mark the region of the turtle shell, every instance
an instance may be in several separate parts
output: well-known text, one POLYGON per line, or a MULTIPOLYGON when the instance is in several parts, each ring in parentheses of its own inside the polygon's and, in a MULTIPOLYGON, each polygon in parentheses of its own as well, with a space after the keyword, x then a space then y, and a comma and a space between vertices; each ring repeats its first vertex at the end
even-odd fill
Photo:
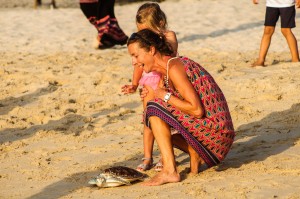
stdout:
POLYGON ((136 180, 140 180, 146 176, 142 173, 134 169, 128 167, 120 166, 114 166, 116 167, 111 167, 104 170, 104 173, 113 175, 126 181, 131 182, 136 180))

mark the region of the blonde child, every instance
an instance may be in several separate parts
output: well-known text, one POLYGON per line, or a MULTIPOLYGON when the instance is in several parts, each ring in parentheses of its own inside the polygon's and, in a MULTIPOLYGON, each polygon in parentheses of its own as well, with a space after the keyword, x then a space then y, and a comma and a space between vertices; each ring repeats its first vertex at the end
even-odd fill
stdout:
MULTIPOLYGON (((172 48, 175 56, 177 54, 178 44, 176 36, 174 32, 167 29, 167 19, 165 14, 157 3, 150 2, 142 5, 139 8, 136 15, 136 24, 138 30, 149 29, 165 37, 168 43, 172 48)), ((133 62, 134 69, 133 76, 132 84, 123 86, 121 91, 125 94, 133 93, 137 90, 138 86, 142 86, 146 85, 150 86, 155 90, 161 81, 161 74, 153 72, 147 73, 143 73, 143 69, 136 63, 133 62)), ((144 125, 143 141, 144 145, 144 158, 142 158, 142 164, 138 165, 137 170, 142 171, 150 170, 153 166, 153 160, 152 156, 154 140, 154 137, 150 129, 144 125)), ((150 96, 146 96, 148 97, 143 99, 143 107, 145 108, 149 100, 154 99, 150 96)), ((156 165, 155 168, 156 171, 160 171, 163 166, 160 160, 156 165)))
MULTIPOLYGON (((271 43, 271 39, 274 32, 277 21, 280 15, 281 21, 281 31, 287 41, 292 57, 292 62, 299 62, 299 57, 297 41, 291 29, 295 27, 295 3, 299 9, 300 4, 300 0, 267 0, 266 3, 265 26, 263 36, 261 42, 260 48, 259 57, 251 66, 265 66, 265 60, 269 47, 271 43)), ((253 0, 253 4, 258 4, 258 0, 253 0)))

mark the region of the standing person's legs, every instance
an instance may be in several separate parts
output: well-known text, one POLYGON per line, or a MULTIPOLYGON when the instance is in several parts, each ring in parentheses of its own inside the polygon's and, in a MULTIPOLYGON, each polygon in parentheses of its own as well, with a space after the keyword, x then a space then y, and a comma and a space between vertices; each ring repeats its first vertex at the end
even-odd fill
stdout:
POLYGON ((97 21, 98 37, 100 41, 104 46, 105 47, 111 47, 115 45, 122 45, 126 44, 128 38, 118 24, 117 20, 115 17, 114 10, 115 0, 100 0, 98 3, 97 21))
POLYGON ((150 119, 150 120, 152 131, 160 149, 161 155, 162 153, 163 165, 164 165, 163 170, 148 181, 144 182, 143 185, 150 186, 155 186, 173 182, 179 182, 180 180, 180 176, 177 170, 176 166, 174 153, 173 146, 171 138, 171 134, 169 125, 164 122, 163 120, 158 117, 154 116, 153 115, 150 119))
POLYGON ((273 34, 274 33, 276 24, 279 18, 279 13, 280 15, 279 9, 277 8, 266 7, 265 22, 265 26, 264 31, 261 42, 259 56, 257 60, 251 65, 254 66, 264 66, 264 64, 266 57, 267 53, 271 43, 271 39, 273 34))
MULTIPOLYGON (((94 2, 88 2, 88 3, 80 1, 80 8, 86 17, 92 25, 96 28, 98 33, 97 36, 97 44, 96 48, 102 49, 105 48, 109 48, 115 45, 110 42, 106 42, 102 40, 101 42, 101 39, 103 35, 103 29, 99 28, 100 27, 99 24, 100 23, 98 19, 98 11, 100 2, 96 0, 92 1, 94 2)), ((106 26, 101 26, 104 27, 106 26)))
POLYGON ((299 55, 297 41, 291 29, 295 27, 296 27, 295 18, 296 15, 295 6, 290 6, 292 7, 282 8, 280 9, 281 23, 281 31, 285 38, 286 38, 291 54, 292 58, 292 62, 299 62, 299 55))

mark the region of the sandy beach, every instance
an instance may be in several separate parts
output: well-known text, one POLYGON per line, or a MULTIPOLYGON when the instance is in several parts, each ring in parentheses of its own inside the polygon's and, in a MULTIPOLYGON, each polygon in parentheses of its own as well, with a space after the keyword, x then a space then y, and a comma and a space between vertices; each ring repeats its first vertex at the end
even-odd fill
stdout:
MULTIPOLYGON (((176 32, 179 43, 179 53, 198 62, 211 73, 223 91, 227 99, 236 132, 236 138, 231 150, 223 163, 192 176, 188 174, 189 156, 176 149, 176 158, 182 181, 155 187, 144 187, 138 182, 132 185, 115 188, 99 188, 88 185, 87 181, 108 167, 119 165, 135 168, 141 161, 143 154, 141 117, 143 109, 138 93, 131 95, 122 95, 121 86, 130 82, 132 78, 132 70, 131 59, 124 45, 105 50, 97 50, 93 47, 97 33, 74 3, 70 6, 64 6, 63 1, 57 1, 59 9, 50 9, 44 6, 36 10, 27 4, 22 7, 11 7, 9 0, 1 0, 0 19, 0 198, 6 199, 77 198, 228 198, 284 198, 295 199, 300 197, 300 63, 292 63, 288 46, 278 26, 274 35, 267 59, 267 67, 250 67, 258 54, 263 28, 265 9, 265 0, 261 0, 259 5, 253 5, 251 0, 167 0, 159 4, 168 17, 170 29, 176 32)), ((128 35, 135 31, 135 13, 142 2, 115 6, 115 13, 124 32, 128 35)), ((299 43, 300 37, 300 8, 296 16, 297 27, 293 31, 299 43)), ((155 144, 154 158, 156 163, 159 158, 159 150, 155 144)), ((156 172, 152 170, 145 172, 149 176, 153 176, 156 172)))

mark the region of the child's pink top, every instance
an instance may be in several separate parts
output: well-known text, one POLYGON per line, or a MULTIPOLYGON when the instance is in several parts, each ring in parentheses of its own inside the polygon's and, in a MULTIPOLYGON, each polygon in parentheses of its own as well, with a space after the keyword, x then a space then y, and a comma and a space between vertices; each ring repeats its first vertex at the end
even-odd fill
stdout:
POLYGON ((139 82, 139 85, 142 86, 146 85, 150 86, 155 90, 157 87, 159 83, 161 76, 159 73, 155 72, 146 73, 144 72, 142 77, 141 78, 139 82))

